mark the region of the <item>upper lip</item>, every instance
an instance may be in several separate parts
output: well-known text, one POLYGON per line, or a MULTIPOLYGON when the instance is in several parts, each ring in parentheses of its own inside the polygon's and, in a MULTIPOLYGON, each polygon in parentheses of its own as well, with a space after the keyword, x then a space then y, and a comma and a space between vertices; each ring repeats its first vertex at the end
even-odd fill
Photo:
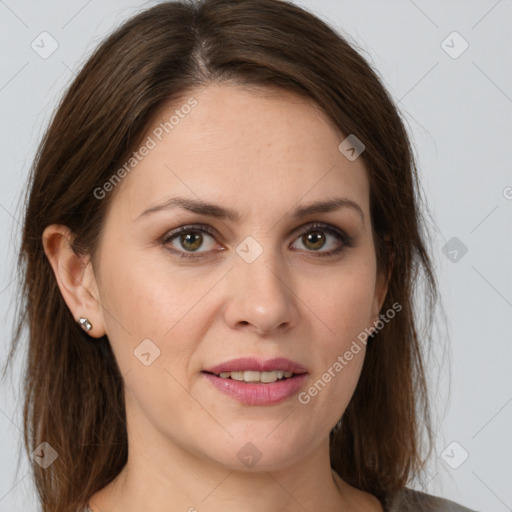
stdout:
POLYGON ((247 371, 258 371, 262 372, 267 371, 275 371, 279 370, 291 372, 296 374, 307 373, 307 370, 300 364, 286 358, 280 357, 272 359, 264 360, 253 357, 243 357, 241 358, 233 359, 204 370, 203 371, 218 375, 224 372, 247 371))

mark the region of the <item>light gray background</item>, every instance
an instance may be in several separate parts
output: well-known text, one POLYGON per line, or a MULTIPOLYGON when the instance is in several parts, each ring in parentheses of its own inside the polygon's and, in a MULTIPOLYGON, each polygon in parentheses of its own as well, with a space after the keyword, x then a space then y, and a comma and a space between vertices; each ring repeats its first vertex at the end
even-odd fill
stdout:
MULTIPOLYGON (((512 173, 511 169, 512 101, 511 42, 512 0, 451 1, 401 0, 386 1, 304 0, 298 2, 350 36, 362 49, 398 103, 408 125, 416 149, 423 187, 433 215, 430 223, 434 236, 434 259, 447 318, 448 348, 436 340, 432 359, 432 397, 439 422, 434 427, 436 448, 424 483, 411 483, 412 487, 457 501, 475 510, 503 512, 512 509, 512 385, 510 376, 512 301, 512 173), (468 249, 465 255, 449 244, 452 261, 441 251, 446 243, 452 244, 455 236, 468 249), (463 41, 452 36, 443 42, 455 30, 470 46, 455 59, 444 50, 457 54, 463 47, 463 41)), ((0 0, 0 133, 1 175, 0 202, 1 248, 0 301, 3 332, 0 353, 4 362, 11 331, 14 291, 13 263, 18 244, 21 214, 19 204, 35 149, 55 104, 87 56, 103 37, 130 15, 155 3, 114 0, 31 1, 0 0), (55 52, 44 60, 30 46, 46 30, 59 44, 55 52)), ((21 362, 18 358, 13 384, 3 383, 0 398, 0 512, 35 511, 37 506, 25 459, 16 471, 21 439, 21 402, 18 379, 21 362)))

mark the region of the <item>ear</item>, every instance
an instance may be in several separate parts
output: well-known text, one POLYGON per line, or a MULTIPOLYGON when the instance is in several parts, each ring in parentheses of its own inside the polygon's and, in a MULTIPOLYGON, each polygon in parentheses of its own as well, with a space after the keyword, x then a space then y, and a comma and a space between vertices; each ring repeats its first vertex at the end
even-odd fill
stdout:
POLYGON ((380 312, 386 297, 394 265, 394 248, 389 236, 385 236, 385 242, 389 248, 390 257, 389 258, 389 265, 387 271, 383 271, 377 276, 375 290, 374 298, 372 306, 372 320, 375 324, 379 318, 380 312))
POLYGON ((72 248, 73 234, 67 226, 54 224, 47 227, 43 233, 42 240, 45 253, 52 267, 58 286, 67 305, 76 321, 81 317, 87 317, 92 324, 92 328, 87 334, 98 338, 105 335, 105 331, 101 305, 99 301, 98 288, 92 265, 88 257, 77 255, 72 248))

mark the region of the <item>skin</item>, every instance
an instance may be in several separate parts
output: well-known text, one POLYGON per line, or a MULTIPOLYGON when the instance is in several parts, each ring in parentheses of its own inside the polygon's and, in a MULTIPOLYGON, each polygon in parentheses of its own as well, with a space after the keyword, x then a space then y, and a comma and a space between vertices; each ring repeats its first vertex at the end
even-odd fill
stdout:
POLYGON ((129 460, 117 478, 89 500, 93 512, 239 511, 241 502, 247 512, 312 510, 383 511, 378 499, 347 484, 329 468, 329 433, 344 412, 354 392, 364 362, 365 346, 307 405, 299 402, 296 396, 274 405, 258 406, 244 405, 213 388, 200 371, 236 357, 255 356, 265 359, 282 356, 304 365, 309 374, 302 390, 307 390, 351 345, 365 328, 371 328, 378 318, 387 290, 387 281, 377 274, 369 206, 368 174, 361 157, 350 162, 337 148, 345 137, 313 103, 290 92, 249 90, 233 84, 213 84, 160 111, 153 126, 168 119, 192 95, 199 103, 116 187, 106 219, 94 267, 89 259, 76 256, 69 248, 70 231, 63 225, 50 225, 43 234, 43 244, 65 301, 76 320, 83 315, 92 322, 91 342, 107 333, 125 382, 129 460), (238 223, 176 208, 138 217, 143 211, 173 196, 204 200, 237 210, 243 217, 238 223), (348 198, 360 205, 364 221, 354 209, 342 208, 293 220, 290 214, 297 206, 337 196, 348 198), (340 229, 353 238, 354 244, 333 257, 318 256, 343 244, 323 229, 324 243, 307 240, 309 224, 319 221, 340 229), (162 241, 174 228, 197 223, 207 224, 214 229, 214 236, 202 232, 204 242, 162 241), (238 255, 235 249, 250 235, 264 250, 251 264, 238 255), (150 339, 161 352, 147 367, 133 353, 143 339, 150 339), (249 441, 263 454, 255 466, 247 467, 238 459, 237 452, 249 441), (199 245, 199 259, 189 260, 170 253, 168 247, 184 253, 199 245))

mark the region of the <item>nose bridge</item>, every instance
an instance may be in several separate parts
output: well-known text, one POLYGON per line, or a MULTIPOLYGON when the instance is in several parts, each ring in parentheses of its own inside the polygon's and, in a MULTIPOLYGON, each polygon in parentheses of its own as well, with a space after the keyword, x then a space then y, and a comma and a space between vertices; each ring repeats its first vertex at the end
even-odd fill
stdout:
POLYGON ((239 269, 240 275, 246 284, 245 290, 251 294, 256 295, 263 293, 268 301, 281 295, 283 299, 288 297, 288 289, 284 282, 285 276, 282 263, 275 251, 272 255, 268 249, 264 254, 260 255, 256 260, 251 263, 242 261, 237 264, 239 269))
POLYGON ((286 279, 285 265, 273 244, 271 236, 258 240, 252 237, 247 237, 236 249, 237 254, 234 271, 230 273, 231 302, 226 310, 228 322, 234 327, 238 324, 251 324, 259 331, 269 331, 283 325, 290 326, 296 322, 298 314, 293 294, 290 289, 286 279))
POLYGON ((245 270, 250 270, 255 267, 261 272, 262 268, 277 264, 278 257, 276 246, 277 242, 270 232, 265 233, 264 232, 254 236, 248 235, 235 247, 235 251, 238 257, 233 260, 237 268, 241 268, 245 270))

